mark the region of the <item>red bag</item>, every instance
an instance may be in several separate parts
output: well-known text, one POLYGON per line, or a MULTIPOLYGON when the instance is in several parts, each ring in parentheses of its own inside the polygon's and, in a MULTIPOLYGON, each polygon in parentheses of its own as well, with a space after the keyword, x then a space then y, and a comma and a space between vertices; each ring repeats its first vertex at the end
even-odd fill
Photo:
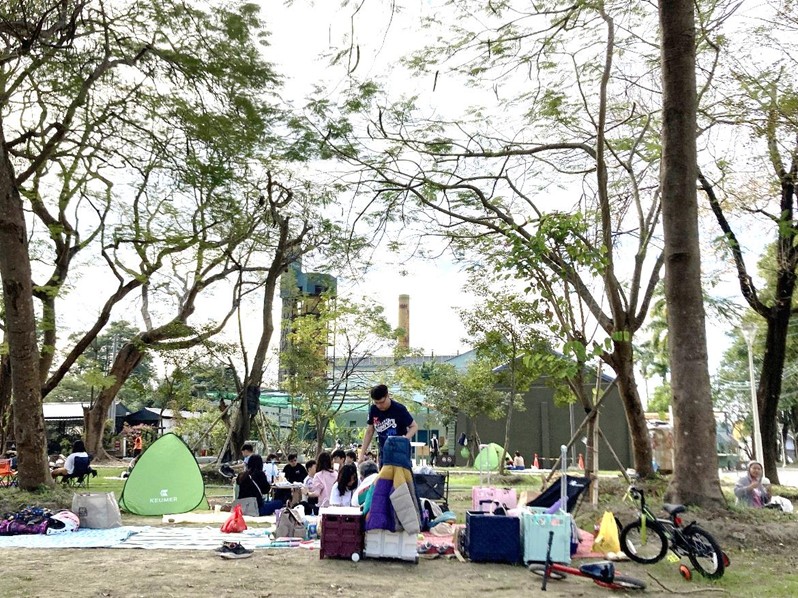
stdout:
POLYGON ((242 511, 241 505, 235 505, 232 510, 231 514, 221 527, 221 532, 226 533, 239 533, 245 531, 247 527, 242 511))

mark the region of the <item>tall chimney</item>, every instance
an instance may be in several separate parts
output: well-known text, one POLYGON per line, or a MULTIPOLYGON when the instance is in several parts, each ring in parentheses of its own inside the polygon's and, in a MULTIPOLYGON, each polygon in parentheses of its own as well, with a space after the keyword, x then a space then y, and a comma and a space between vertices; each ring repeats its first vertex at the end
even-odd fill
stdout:
POLYGON ((407 349, 409 348, 410 331, 410 323, 409 306, 410 296, 406 294, 400 294, 399 299, 398 326, 402 331, 402 333, 398 340, 399 347, 407 349))

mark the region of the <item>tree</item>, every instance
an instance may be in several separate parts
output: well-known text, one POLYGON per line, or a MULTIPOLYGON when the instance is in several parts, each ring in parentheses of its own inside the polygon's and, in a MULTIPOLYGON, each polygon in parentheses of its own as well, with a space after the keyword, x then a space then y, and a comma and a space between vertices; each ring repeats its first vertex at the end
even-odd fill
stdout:
POLYGON ((469 451, 468 466, 472 464, 479 451, 480 440, 477 425, 477 417, 486 416, 492 419, 499 419, 505 412, 506 397, 504 392, 496 388, 497 378, 493 371, 496 364, 483 357, 479 357, 468 363, 464 371, 458 369, 452 364, 430 362, 411 367, 403 366, 398 369, 397 378, 406 390, 417 390, 423 394, 428 407, 438 413, 447 428, 461 413, 466 417, 468 446, 469 451))
POLYGON ((523 395, 537 379, 544 378, 552 384, 563 379, 563 365, 567 368, 569 364, 551 351, 550 345, 542 332, 547 316, 523 296, 506 291, 491 290, 473 277, 471 289, 479 299, 479 306, 461 313, 468 333, 473 340, 478 354, 483 356, 495 366, 497 383, 504 392, 505 414, 505 435, 500 467, 503 473, 506 454, 510 445, 510 434, 513 412, 523 408, 523 395))
POLYGON ((697 107, 695 29, 694 3, 688 0, 659 3, 661 41, 663 104, 661 187, 665 246, 665 294, 667 303, 671 378, 674 414, 674 436, 676 445, 674 471, 667 493, 669 500, 700 505, 725 505, 719 481, 715 426, 708 369, 705 321, 701 282, 701 260, 699 244, 696 185, 696 113, 697 107))
POLYGON ((44 147, 21 168, 15 163, 22 155, 17 147, 27 139, 25 134, 17 136, 7 124, 10 118, 9 95, 53 55, 66 53, 74 41, 86 2, 14 2, 2 9, 0 66, 3 70, 2 87, 0 94, 0 277, 3 283, 3 299, 14 405, 14 434, 18 450, 18 481, 21 488, 30 490, 42 485, 53 484, 46 463, 46 441, 41 403, 39 354, 36 339, 36 318, 34 312, 32 274, 28 249, 28 233, 20 188, 32 175, 40 164, 52 156, 69 130, 75 109, 86 101, 86 88, 113 65, 106 62, 87 68, 88 77, 83 86, 79 86, 70 107, 61 118, 49 123, 43 133, 44 147))
MULTIPOLYGON (((101 390, 109 386, 114 380, 107 375, 115 357, 122 346, 136 335, 138 329, 129 322, 123 320, 109 323, 106 331, 96 337, 76 361, 70 371, 46 397, 46 401, 83 401, 92 404, 101 390)), ((153 389, 151 382, 154 375, 150 359, 144 359, 136 368, 120 390, 117 399, 133 410, 145 406, 153 389)), ((81 334, 70 336, 71 343, 77 342, 81 334)))
MULTIPOLYGON (((773 337, 768 334, 768 323, 757 313, 750 310, 735 321, 742 324, 730 334, 731 344, 725 352, 715 382, 716 392, 716 407, 725 411, 731 422, 744 424, 745 431, 750 433, 752 429, 748 353, 743 331, 750 325, 755 332, 752 349, 755 370, 762 371, 764 358, 769 354, 765 347, 773 337)), ((785 362, 782 373, 776 424, 781 443, 785 442, 789 431, 798 429, 798 393, 794 374, 798 348, 794 339, 798 333, 798 322, 790 317, 785 344, 785 362)), ((758 261, 757 271, 762 284, 757 286, 757 295, 763 303, 773 305, 780 275, 779 268, 774 269, 772 265, 777 263, 776 255, 778 248, 776 243, 768 245, 758 261)), ((753 446, 748 446, 753 459, 753 446)), ((779 460, 778 449, 776 455, 779 460)))
POLYGON ((703 129, 717 129, 747 150, 744 156, 709 156, 700 164, 699 181, 721 233, 719 240, 739 282, 740 292, 747 306, 764 321, 761 366, 757 391, 757 405, 761 427, 765 472, 773 483, 778 483, 779 406, 788 354, 788 340, 798 269, 798 261, 795 180, 798 170, 796 155, 796 99, 798 95, 794 73, 795 54, 790 45, 782 43, 781 38, 793 35, 798 28, 798 13, 793 3, 774 2, 763 5, 761 20, 736 39, 732 38, 726 49, 723 73, 735 86, 716 99, 715 110, 707 112, 703 129), (763 237, 775 243, 767 256, 768 290, 758 283, 746 254, 763 237), (750 49, 752 43, 766 49, 752 56, 750 49), (755 229, 759 236, 749 235, 755 229))
MULTIPOLYGON (((373 81, 353 81, 343 112, 329 117, 330 126, 321 125, 332 148, 361 168, 361 186, 373 191, 379 212, 401 220, 406 230, 415 223, 421 235, 444 235, 459 258, 481 261, 488 257, 504 274, 525 281, 538 280, 543 270, 573 297, 576 312, 589 315, 604 337, 596 339, 602 358, 616 374, 633 442, 635 468, 643 477, 652 474, 651 448, 634 372, 634 334, 642 327, 664 258, 657 245, 660 211, 656 172, 660 145, 655 133, 660 98, 648 91, 657 87, 655 72, 637 73, 641 54, 653 61, 652 46, 639 32, 654 27, 653 14, 636 5, 541 3, 524 11, 505 3, 459 3, 453 33, 443 30, 440 44, 413 55, 406 61, 416 74, 434 76, 437 83, 464 80, 463 86, 494 90, 493 96, 461 113, 426 118, 425 102, 435 102, 435 97, 386 99, 373 81), (341 127, 339 123, 354 108, 360 114, 370 111, 364 126, 341 127), (581 44, 584 39, 603 39, 601 46, 581 44)), ((552 294, 537 298, 552 305, 559 299, 552 294)), ((326 113, 325 107, 315 102, 311 109, 326 113)))
POLYGON ((329 426, 348 399, 367 397, 368 390, 385 373, 363 368, 374 356, 394 348, 399 333, 392 329, 385 318, 382 307, 366 299, 356 301, 350 298, 325 295, 320 297, 312 308, 305 307, 306 312, 283 324, 290 329, 287 335, 287 350, 281 354, 281 368, 286 374, 283 384, 293 397, 303 420, 311 426, 316 435, 316 453, 321 452, 329 426), (331 356, 327 350, 330 346, 334 352, 331 356))

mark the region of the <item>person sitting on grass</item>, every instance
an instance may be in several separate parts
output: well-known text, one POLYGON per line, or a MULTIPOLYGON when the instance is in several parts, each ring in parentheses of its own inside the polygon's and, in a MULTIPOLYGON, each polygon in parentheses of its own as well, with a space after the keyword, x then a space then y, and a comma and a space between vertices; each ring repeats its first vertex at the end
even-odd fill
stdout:
POLYGON ((358 485, 358 473, 357 466, 353 464, 346 464, 339 469, 337 482, 333 485, 330 496, 330 506, 350 506, 353 494, 358 485))
POLYGON ((513 464, 514 469, 519 470, 524 470, 525 466, 524 458, 519 451, 515 451, 514 455, 513 464))
POLYGON ((310 490, 314 493, 318 495, 318 506, 321 508, 330 506, 330 498, 333 486, 337 483, 337 475, 333 467, 332 459, 329 452, 324 451, 318 455, 316 465, 317 471, 310 486, 310 490))
POLYGON ((238 475, 237 482, 239 488, 238 495, 238 499, 249 498, 255 498, 258 506, 259 515, 263 516, 272 514, 284 505, 284 501, 274 500, 269 500, 268 497, 271 487, 263 470, 263 461, 260 455, 254 454, 249 457, 245 471, 238 475))
POLYGON ((754 508, 762 508, 770 501, 770 490, 769 483, 764 483, 767 478, 763 478, 763 469, 762 464, 756 461, 751 461, 748 466, 747 470, 747 474, 740 478, 736 484, 734 491, 735 495, 741 504, 754 508))
POLYGON ((306 467, 307 475, 303 483, 303 499, 300 503, 304 508, 306 514, 311 515, 319 515, 318 496, 311 488, 311 487, 316 471, 316 459, 312 459, 306 462, 306 467))

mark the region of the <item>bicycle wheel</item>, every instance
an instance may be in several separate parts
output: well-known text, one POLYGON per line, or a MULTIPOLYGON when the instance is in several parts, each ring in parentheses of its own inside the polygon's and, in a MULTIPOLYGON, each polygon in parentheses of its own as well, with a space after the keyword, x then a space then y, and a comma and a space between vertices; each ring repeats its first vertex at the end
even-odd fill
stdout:
POLYGON ((652 564, 658 562, 666 555, 669 546, 668 539, 662 528, 657 522, 646 521, 645 542, 640 518, 638 520, 624 527, 620 536, 620 543, 622 551, 633 561, 644 564, 652 564))
POLYGON ((619 575, 615 575, 613 581, 609 586, 613 589, 641 590, 645 590, 647 586, 644 582, 635 578, 619 575))
MULTIPOLYGON (((533 563, 528 566, 528 570, 534 574, 543 577, 545 572, 546 567, 545 564, 539 563, 533 563)), ((548 577, 549 579, 560 580, 564 579, 567 575, 559 571, 550 569, 548 577)))
POLYGON ((711 579, 717 579, 723 576, 725 570, 724 555, 722 550, 716 541, 710 534, 697 526, 682 531, 689 549, 688 553, 688 557, 693 566, 705 577, 711 579))

